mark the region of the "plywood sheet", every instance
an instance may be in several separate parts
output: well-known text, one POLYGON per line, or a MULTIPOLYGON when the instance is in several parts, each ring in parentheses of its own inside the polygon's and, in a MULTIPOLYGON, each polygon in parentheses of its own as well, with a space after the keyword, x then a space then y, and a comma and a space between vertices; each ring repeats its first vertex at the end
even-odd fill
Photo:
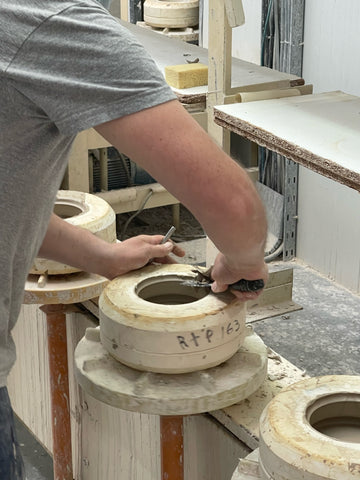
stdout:
POLYGON ((215 123, 283 155, 292 160, 320 174, 360 191, 360 164, 359 160, 360 138, 360 98, 337 91, 312 95, 221 106, 215 108, 215 123))
MULTIPOLYGON (((140 27, 120 20, 121 24, 137 37, 138 41, 143 44, 147 51, 153 58, 163 73, 165 66, 187 63, 187 59, 192 62, 196 60, 207 65, 208 63, 208 50, 204 48, 175 39, 167 37, 140 27)), ((286 88, 287 86, 302 85, 304 80, 294 75, 277 71, 235 58, 232 59, 232 86, 237 87, 241 86, 244 91, 252 91, 258 89, 259 86, 265 84, 270 86, 266 88, 286 88)), ((203 101, 209 88, 207 86, 194 87, 186 89, 173 89, 178 96, 180 101, 184 103, 194 103, 203 101)))
POLYGON ((13 408, 16 414, 48 452, 52 453, 52 433, 51 420, 49 364, 47 342, 47 331, 45 314, 39 309, 39 305, 23 305, 17 322, 12 332, 17 351, 17 359, 8 379, 8 388, 13 408))

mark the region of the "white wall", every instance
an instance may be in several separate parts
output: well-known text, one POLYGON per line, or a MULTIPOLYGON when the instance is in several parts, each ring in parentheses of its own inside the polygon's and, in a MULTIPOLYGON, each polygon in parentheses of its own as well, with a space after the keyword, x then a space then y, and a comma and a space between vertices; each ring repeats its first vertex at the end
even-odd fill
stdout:
MULTIPOLYGON (((297 256, 324 274, 334 279, 339 283, 356 292, 360 292, 360 195, 356 192, 301 167, 299 178, 299 212, 297 247, 297 256)), ((307 0, 305 12, 303 78, 314 85, 314 93, 336 90, 341 90, 347 93, 360 96, 360 64, 359 60, 360 42, 359 28, 360 20, 360 0, 307 0)), ((360 155, 360 131, 359 133, 359 157, 360 155)))
MULTIPOLYGON (((261 38, 261 14, 262 0, 243 0, 243 5, 245 16, 245 24, 239 27, 233 29, 232 55, 243 60, 258 64, 260 64, 261 38)), ((203 42, 203 45, 206 49, 208 45, 208 16, 209 0, 204 0, 203 42)))
POLYGON ((360 64, 359 60, 360 42, 359 28, 360 20, 360 0, 306 0, 305 13, 304 48, 303 75, 307 83, 314 83, 314 93, 341 89, 348 94, 360 95, 360 64))

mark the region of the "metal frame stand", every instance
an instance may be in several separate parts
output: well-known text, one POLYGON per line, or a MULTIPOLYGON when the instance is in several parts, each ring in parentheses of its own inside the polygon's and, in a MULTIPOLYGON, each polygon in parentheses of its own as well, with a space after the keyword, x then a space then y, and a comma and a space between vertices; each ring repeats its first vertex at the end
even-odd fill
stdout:
MULTIPOLYGON (((303 33, 305 0, 262 0, 262 25, 263 33, 261 55, 262 64, 280 71, 290 73, 301 76, 302 70, 303 44, 303 33)), ((298 165, 282 156, 284 163, 284 235, 283 261, 288 261, 295 257, 296 253, 297 200, 298 180, 298 165)))
POLYGON ((288 261, 295 257, 296 253, 296 240, 297 218, 297 209, 298 197, 297 193, 298 187, 298 164, 288 159, 285 159, 285 170, 284 193, 284 212, 283 223, 284 227, 283 240, 284 244, 283 255, 283 260, 288 261))

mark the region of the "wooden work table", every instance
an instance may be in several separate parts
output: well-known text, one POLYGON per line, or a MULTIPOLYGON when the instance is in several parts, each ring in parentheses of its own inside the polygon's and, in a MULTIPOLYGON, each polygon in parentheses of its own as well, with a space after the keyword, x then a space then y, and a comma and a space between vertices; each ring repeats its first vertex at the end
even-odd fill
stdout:
POLYGON ((333 92, 238 104, 227 105, 215 107, 214 112, 215 123, 260 145, 268 148, 320 174, 356 190, 360 191, 360 164, 359 160, 360 138, 360 98, 338 91, 333 92))

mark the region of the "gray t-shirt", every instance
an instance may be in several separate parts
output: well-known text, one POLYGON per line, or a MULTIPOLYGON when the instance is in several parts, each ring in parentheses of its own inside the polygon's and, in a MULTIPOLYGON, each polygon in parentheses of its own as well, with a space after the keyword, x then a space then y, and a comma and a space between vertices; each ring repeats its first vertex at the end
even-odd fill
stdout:
POLYGON ((65 171, 68 153, 75 135, 80 131, 170 100, 175 98, 153 61, 135 39, 95 0, 13 0, 0 3, 0 242, 0 386, 5 385, 8 373, 15 360, 15 351, 10 332, 16 322, 22 302, 24 285, 29 269, 43 239, 56 194, 65 171))

